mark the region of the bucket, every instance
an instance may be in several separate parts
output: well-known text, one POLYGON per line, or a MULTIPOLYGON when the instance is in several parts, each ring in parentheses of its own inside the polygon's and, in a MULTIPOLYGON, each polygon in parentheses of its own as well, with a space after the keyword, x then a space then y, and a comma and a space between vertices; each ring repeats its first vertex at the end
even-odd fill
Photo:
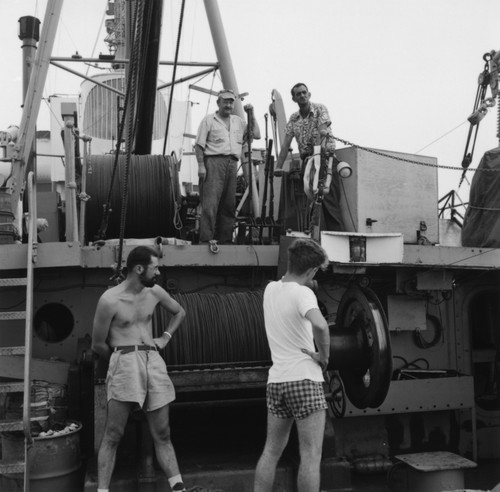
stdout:
MULTIPOLYGON (((31 451, 30 478, 30 492, 62 491, 67 492, 84 492, 84 471, 82 465, 80 449, 80 432, 82 427, 79 422, 68 421, 65 430, 53 434, 35 437, 31 451)), ((2 433, 2 455, 4 460, 11 461, 24 461, 24 436, 18 432, 2 433)), ((2 483, 2 492, 10 492, 9 483, 15 491, 18 482, 23 480, 23 474, 5 474, 6 479, 2 483)))

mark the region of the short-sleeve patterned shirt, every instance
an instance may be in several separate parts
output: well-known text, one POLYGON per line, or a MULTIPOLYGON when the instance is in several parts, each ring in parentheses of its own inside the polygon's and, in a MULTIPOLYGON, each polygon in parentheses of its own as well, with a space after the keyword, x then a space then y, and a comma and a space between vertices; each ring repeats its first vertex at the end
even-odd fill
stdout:
MULTIPOLYGON (((310 102, 310 113, 304 118, 301 116, 300 111, 293 113, 290 117, 286 127, 286 134, 295 138, 297 142, 300 154, 302 158, 313 154, 314 145, 319 145, 319 126, 323 124, 329 125, 331 122, 327 108, 322 104, 310 102)), ((333 143, 333 136, 329 126, 326 131, 329 133, 328 141, 333 143)))

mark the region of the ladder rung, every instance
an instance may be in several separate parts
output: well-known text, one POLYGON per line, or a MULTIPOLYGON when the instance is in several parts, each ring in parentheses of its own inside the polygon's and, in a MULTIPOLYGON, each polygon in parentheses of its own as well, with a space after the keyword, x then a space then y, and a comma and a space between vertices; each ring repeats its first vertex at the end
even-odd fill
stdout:
POLYGON ((1 278, 0 281, 0 287, 11 287, 26 286, 27 284, 27 278, 1 278))
POLYGON ((0 393, 7 393, 24 392, 24 383, 23 381, 17 382, 18 381, 14 382, 1 382, 0 385, 0 393))
POLYGON ((8 356, 13 355, 24 355, 25 353, 25 347, 23 346, 16 346, 14 347, 0 347, 0 355, 8 356))
POLYGON ((0 474, 17 473, 23 473, 24 471, 24 467, 25 463, 22 461, 13 461, 1 460, 0 463, 0 474))
POLYGON ((20 320, 25 319, 26 315, 25 311, 16 311, 14 312, 0 312, 0 320, 6 321, 13 320, 20 320))
MULTIPOLYGON (((0 420, 0 431, 3 432, 16 431, 23 430, 23 421, 18 419, 7 419, 3 420, 0 420)), ((48 420, 49 416, 47 415, 43 416, 31 417, 30 422, 42 422, 48 420)))

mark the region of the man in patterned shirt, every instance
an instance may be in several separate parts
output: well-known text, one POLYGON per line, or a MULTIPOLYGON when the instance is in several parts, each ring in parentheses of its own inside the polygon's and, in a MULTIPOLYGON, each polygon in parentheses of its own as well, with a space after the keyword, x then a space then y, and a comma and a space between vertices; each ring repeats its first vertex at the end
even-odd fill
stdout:
MULTIPOLYGON (((310 102, 311 95, 305 83, 297 83, 291 88, 292 100, 298 104, 299 110, 291 115, 287 124, 285 137, 278 158, 275 171, 275 176, 282 176, 284 162, 288 155, 293 138, 296 140, 302 162, 302 173, 305 166, 305 159, 313 154, 314 146, 320 144, 323 138, 327 139, 324 146, 327 157, 334 154, 335 145, 330 126, 331 122, 327 108, 322 104, 310 102)), ((321 215, 321 230, 340 231, 344 230, 339 203, 340 197, 340 186, 338 173, 333 172, 329 193, 323 196, 321 215)))

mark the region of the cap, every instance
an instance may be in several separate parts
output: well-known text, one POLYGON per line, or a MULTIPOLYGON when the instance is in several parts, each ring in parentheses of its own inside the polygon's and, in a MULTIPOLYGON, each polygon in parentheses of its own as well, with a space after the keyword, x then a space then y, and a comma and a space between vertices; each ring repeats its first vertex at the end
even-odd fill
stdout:
POLYGON ((235 100, 236 98, 236 97, 233 91, 229 89, 223 89, 218 93, 218 97, 224 99, 231 99, 235 100))

